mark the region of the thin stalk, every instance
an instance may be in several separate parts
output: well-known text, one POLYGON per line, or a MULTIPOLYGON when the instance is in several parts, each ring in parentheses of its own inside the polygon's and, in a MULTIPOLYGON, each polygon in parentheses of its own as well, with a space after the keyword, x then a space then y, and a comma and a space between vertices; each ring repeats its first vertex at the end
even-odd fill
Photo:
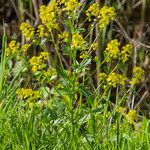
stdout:
POLYGON ((3 35, 2 44, 2 52, 1 57, 0 72, 0 98, 2 98, 2 90, 3 86, 4 74, 5 70, 6 58, 6 52, 5 52, 7 45, 7 37, 5 31, 5 26, 3 30, 4 31, 3 35))
MULTIPOLYGON (((71 123, 71 140, 70 145, 71 143, 71 149, 75 149, 75 145, 74 130, 75 132, 74 120, 75 116, 74 115, 74 109, 75 93, 75 89, 73 89, 77 86, 75 85, 76 79, 76 68, 75 65, 76 67, 77 52, 75 48, 72 52, 71 50, 72 55, 72 59, 73 73, 73 86, 75 86, 71 88, 73 88, 72 93, 70 91, 70 95, 69 93, 71 102, 70 107, 70 113, 71 121, 70 119, 71 123)), ((75 25, 75 22, 74 17, 71 17, 70 21, 71 27, 71 33, 74 34, 75 28, 74 29, 75 25)))
POLYGON ((21 21, 19 13, 14 1, 12 0, 9 1, 11 2, 15 12, 17 17, 20 23, 20 21, 21 21))
POLYGON ((59 51, 58 45, 56 43, 54 39, 54 36, 52 32, 49 33, 51 33, 52 41, 55 47, 56 52, 58 56, 59 62, 60 60, 60 64, 62 68, 63 70, 64 68, 61 57, 59 51))
MULTIPOLYGON (((96 55, 99 59, 100 57, 100 63, 102 61, 101 56, 101 49, 100 51, 101 47, 101 39, 99 33, 100 33, 99 26, 97 23, 96 27, 95 31, 97 32, 95 33, 97 38, 97 35, 99 35, 97 39, 97 43, 98 45, 97 46, 96 55)), ((99 77, 98 76, 101 70, 99 66, 98 68, 98 64, 96 64, 98 69, 97 70, 97 88, 99 86, 100 82, 99 77)), ((96 0, 96 2, 100 7, 101 1, 101 0, 96 0)), ((98 96, 100 95, 100 87, 97 92, 98 96)))
MULTIPOLYGON (((120 115, 121 114, 117 113, 117 150, 119 149, 119 140, 120 142, 119 137, 119 131, 120 119, 120 115)), ((118 92, 119 89, 117 85, 116 98, 116 107, 119 106, 119 100, 118 102, 119 98, 119 90, 118 92)))
POLYGON ((38 24, 40 18, 39 18, 38 5, 38 1, 34 0, 32 0, 33 7, 35 16, 36 17, 35 26, 38 24))
POLYGON ((144 22, 145 20, 145 14, 146 8, 147 0, 143 0, 142 6, 141 17, 141 21, 144 22))
POLYGON ((19 17, 20 18, 19 20, 21 23, 24 19, 24 4, 22 0, 18 0, 18 13, 20 14, 19 17))
MULTIPOLYGON (((75 131, 74 126, 74 107, 75 93, 74 95, 75 91, 73 90, 74 91, 70 92, 69 96, 70 94, 70 107, 69 105, 70 109, 69 107, 70 111, 70 115, 71 129, 71 143, 70 141, 71 146, 70 144, 71 149, 74 149, 74 140, 75 142, 74 137, 74 129, 75 131)), ((71 65, 75 66, 76 64, 76 51, 73 56, 73 64, 71 65)), ((74 75, 73 73, 74 79, 73 84, 75 88, 75 86, 76 75, 75 71, 76 73, 75 68, 73 71, 74 75)))
POLYGON ((119 141, 119 136, 120 132, 119 134, 120 130, 119 132, 120 119, 120 114, 118 112, 117 117, 117 150, 119 150, 119 145, 120 139, 119 141))

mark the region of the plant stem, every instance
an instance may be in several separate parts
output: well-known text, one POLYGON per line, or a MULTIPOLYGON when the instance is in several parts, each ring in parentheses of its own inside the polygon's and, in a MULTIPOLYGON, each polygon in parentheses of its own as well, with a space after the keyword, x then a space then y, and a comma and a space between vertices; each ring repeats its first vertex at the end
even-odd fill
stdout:
POLYGON ((4 31, 3 35, 2 44, 2 53, 1 57, 0 72, 0 98, 2 98, 2 94, 3 82, 5 69, 6 59, 6 52, 5 52, 7 45, 7 37, 5 31, 5 26, 3 30, 4 31))
MULTIPOLYGON (((100 62, 102 62, 101 55, 101 50, 100 52, 101 46, 101 40, 100 36, 102 35, 99 35, 100 31, 99 29, 99 25, 97 23, 95 31, 97 32, 95 33, 97 38, 98 35, 97 41, 98 47, 97 45, 96 55, 99 59, 100 57, 100 62)), ((100 84, 100 81, 98 76, 101 70, 99 66, 97 68, 97 88, 100 84)), ((96 2, 100 7, 101 1, 100 0, 96 0, 96 2)), ((98 96, 100 95, 100 87, 97 92, 98 96)), ((98 65, 97 63, 96 65, 98 65)))

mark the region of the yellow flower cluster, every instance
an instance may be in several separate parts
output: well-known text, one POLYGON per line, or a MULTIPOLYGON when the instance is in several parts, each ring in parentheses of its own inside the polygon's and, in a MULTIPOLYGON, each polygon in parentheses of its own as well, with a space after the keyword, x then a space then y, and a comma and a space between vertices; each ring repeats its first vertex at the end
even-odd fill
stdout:
POLYGON ((20 31, 21 29, 22 33, 27 41, 28 41, 34 36, 35 32, 34 28, 30 25, 27 23, 23 22, 20 26, 20 31))
POLYGON ((14 40, 12 40, 9 44, 8 48, 6 48, 6 56, 10 56, 13 57, 19 52, 20 44, 21 43, 19 43, 14 40))
POLYGON ((63 5, 64 4, 66 0, 57 0, 57 2, 59 5, 63 5))
POLYGON ((131 56, 133 48, 132 45, 128 44, 127 43, 124 47, 123 45, 121 52, 120 49, 120 45, 121 45, 119 41, 117 40, 119 39, 113 39, 115 40, 111 40, 107 45, 106 50, 105 52, 107 57, 106 59, 109 63, 109 61, 113 61, 113 60, 117 59, 125 63, 127 61, 128 61, 131 56))
POLYGON ((25 53, 26 53, 29 48, 30 48, 31 44, 24 44, 21 48, 22 52, 25 53))
POLYGON ((41 93, 38 91, 33 91, 33 90, 29 88, 29 89, 20 88, 18 89, 17 89, 16 93, 20 100, 26 100, 29 104, 31 106, 37 101, 41 98, 41 93))
POLYGON ((143 81, 144 71, 141 67, 136 67, 134 68, 133 69, 133 77, 131 82, 130 83, 132 86, 136 84, 139 84, 142 79, 143 81))
POLYGON ((115 8, 106 6, 104 6, 104 7, 100 9, 100 13, 99 18, 100 19, 99 24, 100 29, 102 29, 110 23, 110 21, 113 21, 115 19, 116 15, 115 8))
POLYGON ((115 40, 111 40, 107 45, 106 50, 106 54, 108 58, 106 59, 111 60, 119 58, 120 54, 120 48, 119 50, 120 45, 120 41, 119 43, 117 39, 113 39, 115 40))
POLYGON ((33 56, 30 60, 30 64, 32 67, 32 72, 35 73, 38 71, 42 70, 42 69, 46 68, 46 66, 45 61, 48 60, 48 54, 49 56, 48 52, 41 52, 39 56, 33 56))
POLYGON ((127 109, 124 107, 118 107, 116 111, 118 112, 126 118, 130 123, 131 124, 133 124, 135 120, 136 122, 138 118, 138 115, 136 111, 137 110, 130 110, 128 111, 130 112, 126 113, 127 109))
POLYGON ((77 33, 72 36, 71 49, 75 49, 84 50, 86 49, 86 42, 80 34, 77 33))
POLYGON ((98 43, 95 43, 91 44, 91 49, 94 51, 97 49, 98 43))
POLYGON ((131 56, 133 48, 131 44, 126 44, 126 45, 122 47, 121 56, 121 60, 124 62, 128 61, 131 56))
POLYGON ((50 68, 47 70, 46 71, 44 70, 41 71, 40 74, 37 75, 37 80, 41 82, 41 83, 45 83, 45 82, 49 83, 53 80, 56 79, 57 75, 57 73, 56 69, 51 67, 52 68, 50 68))
POLYGON ((48 35, 49 34, 45 32, 45 29, 43 25, 39 25, 38 28, 37 32, 37 36, 42 37, 47 37, 48 35))
POLYGON ((104 80, 106 79, 107 75, 103 72, 101 73, 99 73, 98 78, 103 81, 104 80))
POLYGON ((92 21, 93 18, 95 22, 98 18, 99 21, 98 22, 100 30, 101 30, 106 26, 112 21, 115 20, 116 16, 115 8, 113 7, 103 6, 105 7, 99 8, 99 5, 97 3, 93 3, 88 9, 86 12, 86 16, 87 16, 89 21, 92 21))
POLYGON ((111 87, 116 87, 118 83, 119 84, 121 85, 124 86, 126 81, 127 81, 127 77, 123 74, 123 75, 118 74, 114 72, 113 72, 111 73, 110 73, 107 79, 108 85, 113 86, 111 87))
POLYGON ((124 107, 119 106, 116 111, 122 114, 123 116, 125 114, 126 110, 126 108, 124 107))
POLYGON ((65 30, 62 34, 58 34, 58 37, 59 39, 65 41, 63 42, 68 42, 69 38, 68 40, 69 36, 69 33, 66 31, 65 30))
POLYGON ((96 17, 95 18, 99 16, 100 10, 99 5, 97 3, 93 3, 88 9, 86 12, 86 16, 87 16, 89 21, 92 21, 92 17, 96 17))
POLYGON ((138 115, 136 111, 135 110, 131 110, 127 113, 129 114, 126 114, 126 118, 128 119, 131 124, 134 124, 132 123, 138 119, 138 115))
POLYGON ((82 51, 80 55, 81 60, 83 58, 89 58, 89 54, 88 51, 82 51))
POLYGON ((65 10, 69 12, 71 12, 75 10, 77 10, 77 9, 79 6, 80 5, 78 1, 76 0, 67 0, 69 1, 65 2, 65 6, 67 6, 62 10, 65 10))
POLYGON ((52 77, 57 76, 57 73, 55 68, 49 68, 46 72, 45 70, 43 74, 44 76, 45 77, 52 77))
POLYGON ((41 6, 39 11, 40 13, 40 17, 42 21, 43 24, 47 27, 50 32, 53 30, 51 29, 58 29, 57 17, 59 6, 58 8, 58 4, 57 2, 53 0, 48 6, 43 5, 41 6))

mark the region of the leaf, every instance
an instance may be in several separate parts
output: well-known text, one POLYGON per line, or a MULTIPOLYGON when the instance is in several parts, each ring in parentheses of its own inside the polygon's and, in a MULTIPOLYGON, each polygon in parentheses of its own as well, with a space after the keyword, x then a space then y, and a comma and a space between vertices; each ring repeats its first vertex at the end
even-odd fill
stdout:
POLYGON ((64 55, 66 55, 70 56, 71 55, 71 51, 70 47, 66 45, 62 45, 62 47, 64 51, 64 55))
POLYGON ((49 94, 50 90, 49 87, 47 87, 41 86, 43 87, 39 87, 41 88, 39 89, 44 98, 47 98, 49 94))
POLYGON ((4 31, 2 43, 2 52, 1 56, 0 71, 0 98, 2 96, 1 93, 2 95, 3 81, 5 69, 6 59, 6 52, 5 52, 7 45, 7 37, 5 32, 5 28, 4 27, 4 31))
POLYGON ((41 40, 41 45, 44 45, 46 43, 47 39, 48 38, 45 38, 41 40))
POLYGON ((84 28, 78 28, 77 31, 78 33, 82 33, 86 31, 86 29, 84 28))
POLYGON ((77 64, 75 67, 76 70, 79 71, 80 71, 84 68, 87 68, 85 67, 91 63, 91 58, 90 58, 88 59, 83 60, 79 65, 78 61, 76 64, 77 64))
POLYGON ((15 64, 14 69, 13 67, 13 71, 14 75, 18 74, 19 72, 23 72, 27 71, 27 67, 25 67, 23 62, 21 61, 17 61, 15 64))
POLYGON ((94 113, 99 113, 97 112, 101 113, 104 109, 104 107, 99 107, 101 108, 97 108, 91 111, 94 113))
POLYGON ((93 99, 91 95, 93 95, 85 88, 87 87, 81 87, 80 86, 79 91, 83 92, 82 93, 86 98, 88 103, 92 106, 93 104, 93 99))

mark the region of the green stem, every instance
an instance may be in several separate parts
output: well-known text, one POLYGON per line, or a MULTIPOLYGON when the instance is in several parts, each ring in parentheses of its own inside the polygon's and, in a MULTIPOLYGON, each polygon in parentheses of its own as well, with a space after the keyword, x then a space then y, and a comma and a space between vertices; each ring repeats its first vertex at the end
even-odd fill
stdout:
POLYGON ((63 70, 64 68, 61 58, 59 51, 58 46, 55 42, 54 37, 52 32, 50 32, 52 39, 53 44, 54 44, 57 55, 60 62, 60 64, 62 68, 63 70))
POLYGON ((4 27, 4 32, 2 42, 2 51, 1 58, 1 62, 0 66, 1 64, 0 69, 0 98, 2 98, 2 90, 3 86, 4 74, 5 70, 6 58, 6 52, 5 52, 7 45, 7 37, 5 32, 5 28, 4 27))
MULTIPOLYGON (((117 113, 117 150, 119 149, 119 140, 120 142, 119 137, 119 133, 120 119, 120 115, 121 114, 117 113)), ((119 98, 119 87, 117 85, 116 98, 116 107, 120 106, 119 105, 119 100, 118 102, 119 98)))

